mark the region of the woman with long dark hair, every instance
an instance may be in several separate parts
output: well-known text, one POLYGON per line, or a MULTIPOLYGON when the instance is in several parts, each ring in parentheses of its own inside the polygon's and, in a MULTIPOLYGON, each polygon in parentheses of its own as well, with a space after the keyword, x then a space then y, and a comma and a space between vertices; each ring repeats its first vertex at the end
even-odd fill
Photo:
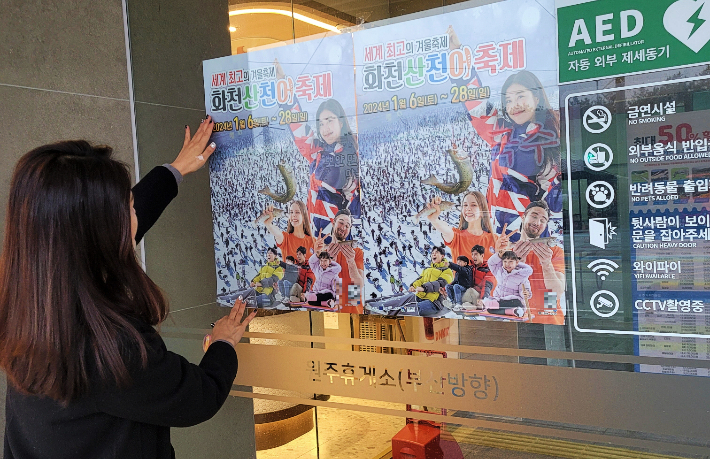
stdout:
POLYGON ((168 315, 168 304, 160 290, 142 270, 133 248, 177 194, 177 185, 183 176, 198 169, 215 149, 214 143, 206 147, 214 123, 207 119, 191 140, 187 126, 182 150, 172 164, 154 168, 132 189, 128 167, 112 158, 111 147, 93 146, 84 141, 68 141, 39 147, 25 154, 18 162, 11 181, 3 250, 0 260, 0 365, 8 377, 4 458, 173 458, 169 426, 190 426, 211 418, 226 400, 238 367, 234 348, 254 314, 242 321, 243 305, 238 306, 214 325, 212 343, 198 367, 168 350, 155 329, 168 315))

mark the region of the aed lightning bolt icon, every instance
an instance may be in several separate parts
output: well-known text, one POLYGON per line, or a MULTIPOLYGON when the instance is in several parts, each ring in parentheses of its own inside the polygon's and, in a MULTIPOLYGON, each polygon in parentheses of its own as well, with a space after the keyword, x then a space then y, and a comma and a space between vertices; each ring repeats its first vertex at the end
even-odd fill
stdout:
POLYGON ((710 41, 710 8, 708 4, 710 0, 677 0, 666 9, 663 18, 664 28, 673 36, 682 43, 696 53, 700 53, 710 41))
POLYGON ((688 19, 688 23, 692 24, 694 26, 688 38, 691 38, 693 35, 706 21, 705 19, 701 19, 699 16, 705 5, 701 3, 701 5, 693 15, 688 19))

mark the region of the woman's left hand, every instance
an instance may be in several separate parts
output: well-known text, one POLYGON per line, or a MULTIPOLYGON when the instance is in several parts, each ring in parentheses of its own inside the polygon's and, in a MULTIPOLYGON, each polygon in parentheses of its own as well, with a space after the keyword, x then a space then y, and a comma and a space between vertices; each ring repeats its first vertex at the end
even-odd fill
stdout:
POLYGON ((216 149, 216 145, 213 141, 209 146, 207 144, 210 138, 214 124, 213 119, 209 116, 203 121, 193 137, 191 137, 189 125, 185 127, 185 137, 183 146, 177 157, 171 164, 174 167, 184 176, 201 168, 216 149))
POLYGON ((449 37, 449 49, 451 50, 458 49, 461 47, 461 43, 455 31, 454 30, 452 25, 449 25, 446 31, 446 32, 449 37))
POLYGON ((507 227, 507 222, 503 227, 501 233, 498 237, 496 241, 495 249, 501 256, 504 251, 510 250, 511 243, 510 242, 510 237, 514 234, 518 232, 518 230, 511 231, 510 233, 506 233, 507 227))

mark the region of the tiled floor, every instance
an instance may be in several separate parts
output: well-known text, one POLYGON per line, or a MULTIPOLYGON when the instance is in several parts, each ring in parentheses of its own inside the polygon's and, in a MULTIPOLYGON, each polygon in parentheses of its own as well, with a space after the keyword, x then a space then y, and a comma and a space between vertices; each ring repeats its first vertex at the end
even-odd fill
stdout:
MULTIPOLYGON (((391 438, 404 427, 405 419, 401 417, 383 415, 320 407, 317 409, 318 423, 318 435, 320 446, 318 451, 316 447, 316 433, 315 429, 293 441, 280 447, 257 452, 257 459, 371 459, 391 446, 391 438)), ((551 459, 553 457, 461 443, 460 444, 465 459, 477 458, 484 459, 551 459)), ((371 406, 401 410, 404 406, 392 403, 357 400, 360 405, 364 402, 371 406)), ((354 403, 353 399, 332 396, 329 401, 337 403, 354 403)))
MULTIPOLYGON (((405 425, 405 419, 397 416, 391 416, 329 408, 319 407, 317 413, 319 452, 316 447, 316 434, 315 429, 293 441, 278 448, 257 452, 257 459, 371 459, 391 445, 391 438, 405 425)), ((381 402, 367 401, 368 406, 401 410, 405 407, 399 404, 381 402)), ((337 403, 354 403, 352 399, 332 396, 329 401, 337 403)), ((356 403, 363 404, 364 400, 357 400, 356 403)))

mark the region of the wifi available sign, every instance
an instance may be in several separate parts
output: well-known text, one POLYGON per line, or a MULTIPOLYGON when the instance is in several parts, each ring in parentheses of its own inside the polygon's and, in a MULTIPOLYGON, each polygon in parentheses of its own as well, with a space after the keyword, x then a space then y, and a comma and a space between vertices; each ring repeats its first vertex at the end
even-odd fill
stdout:
POLYGON ((710 62, 710 0, 558 0, 557 4, 560 83, 565 83, 705 63, 710 62))

